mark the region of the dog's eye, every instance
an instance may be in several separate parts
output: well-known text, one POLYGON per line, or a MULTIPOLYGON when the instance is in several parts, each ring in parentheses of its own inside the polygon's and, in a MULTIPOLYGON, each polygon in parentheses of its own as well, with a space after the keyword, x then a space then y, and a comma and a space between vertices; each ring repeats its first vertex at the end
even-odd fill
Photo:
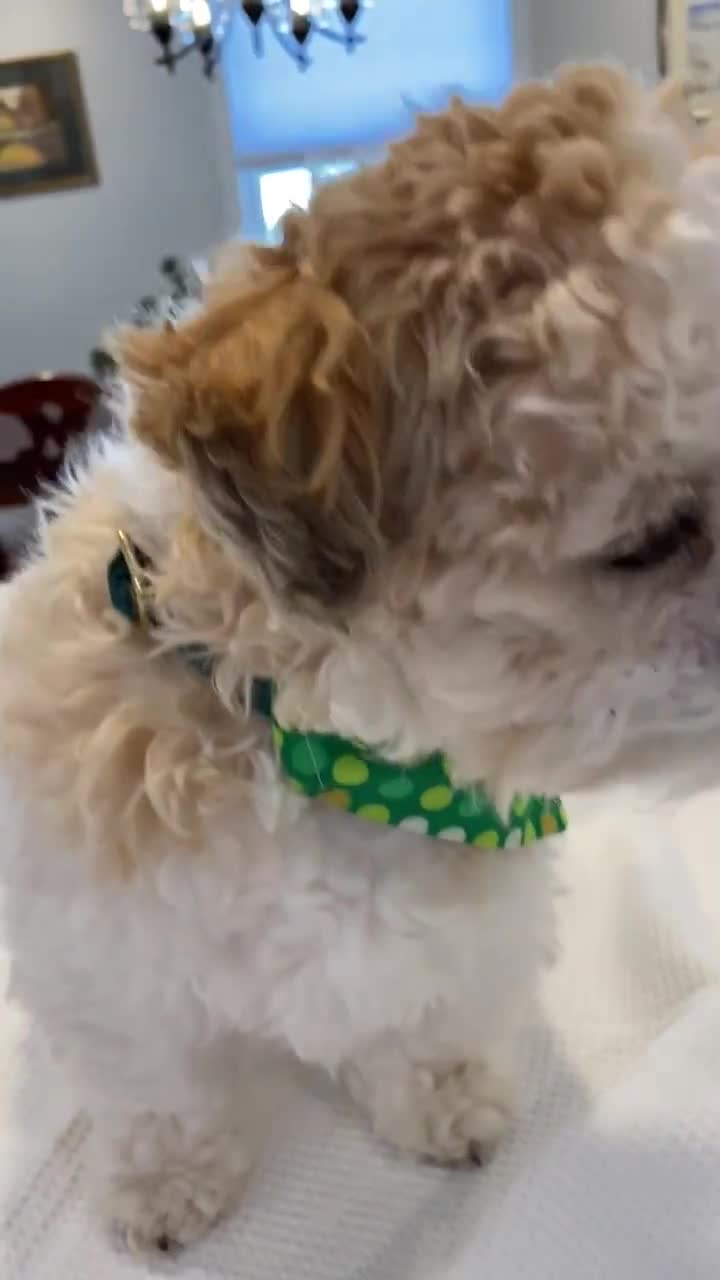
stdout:
POLYGON ((608 567, 614 570, 636 572, 654 568, 665 563, 682 551, 689 551, 693 554, 702 547, 709 547, 709 541, 705 533, 701 514, 694 508, 681 508, 663 525, 648 529, 642 541, 630 549, 613 556, 608 562, 608 567))

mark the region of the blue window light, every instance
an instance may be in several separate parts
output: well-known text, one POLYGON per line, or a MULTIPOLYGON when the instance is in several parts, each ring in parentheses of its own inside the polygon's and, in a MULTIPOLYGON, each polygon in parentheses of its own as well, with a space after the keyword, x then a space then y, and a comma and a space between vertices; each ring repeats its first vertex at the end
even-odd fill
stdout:
POLYGON ((223 51, 224 77, 229 106, 242 217, 242 235, 271 239, 278 217, 292 204, 306 204, 315 185, 381 151, 386 142, 410 130, 416 111, 442 107, 454 92, 472 101, 498 101, 509 90, 513 74, 512 0, 378 0, 358 21, 367 41, 349 55, 342 46, 317 38, 309 43, 310 67, 302 73, 266 29, 263 57, 256 57, 247 23, 238 13, 226 38, 223 51))
POLYGON ((266 30, 263 58, 256 58, 246 21, 238 14, 227 36, 223 56, 236 158, 239 163, 256 165, 321 152, 338 152, 376 147, 409 129, 415 110, 438 108, 453 91, 474 100, 496 101, 508 90, 512 75, 511 0, 378 0, 359 20, 368 40, 350 55, 339 45, 317 38, 308 46, 312 65, 302 73, 266 30))

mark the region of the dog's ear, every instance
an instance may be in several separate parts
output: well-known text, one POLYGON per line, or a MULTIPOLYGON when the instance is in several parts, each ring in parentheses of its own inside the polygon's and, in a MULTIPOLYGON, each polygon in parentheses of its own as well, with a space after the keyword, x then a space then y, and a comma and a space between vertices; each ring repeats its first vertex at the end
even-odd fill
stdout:
POLYGON ((346 603, 361 591, 381 545, 381 493, 378 438, 380 379, 369 341, 343 301, 313 279, 287 268, 273 268, 240 286, 230 284, 211 293, 203 313, 172 332, 129 331, 121 338, 120 349, 127 378, 134 389, 132 425, 136 433, 172 464, 189 470, 207 521, 221 534, 251 546, 274 588, 325 606, 346 603))

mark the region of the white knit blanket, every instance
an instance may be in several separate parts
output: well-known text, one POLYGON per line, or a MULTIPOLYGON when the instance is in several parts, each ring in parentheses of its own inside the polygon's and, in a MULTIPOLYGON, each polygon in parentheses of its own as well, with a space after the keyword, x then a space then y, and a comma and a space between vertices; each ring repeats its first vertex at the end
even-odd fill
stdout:
POLYGON ((280 1126, 240 1210, 208 1239, 173 1262, 140 1263, 111 1248, 89 1212, 84 1193, 87 1123, 71 1114, 39 1049, 21 1052, 22 1017, 8 1005, 0 1009, 0 1277, 4 1280, 116 1280, 168 1273, 190 1280, 441 1280, 717 1280, 720 1275, 720 792, 672 810, 632 813, 628 796, 605 796, 601 814, 576 805, 562 857, 568 892, 559 903, 562 958, 543 985, 543 1017, 527 1036, 525 1110, 511 1138, 488 1171, 450 1173, 408 1165, 381 1151, 322 1080, 289 1081, 287 1122, 280 1126))

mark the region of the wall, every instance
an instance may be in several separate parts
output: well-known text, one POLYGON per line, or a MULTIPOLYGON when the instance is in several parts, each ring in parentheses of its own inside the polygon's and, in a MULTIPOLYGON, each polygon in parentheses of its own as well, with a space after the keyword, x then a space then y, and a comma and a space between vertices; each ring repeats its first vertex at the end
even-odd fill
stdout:
POLYGON ((525 58, 531 74, 546 75, 562 62, 610 57, 619 59, 631 70, 653 80, 656 76, 656 0, 525 0, 527 19, 525 58))
MULTIPOLYGON (((157 260, 167 252, 197 253, 238 229, 229 135, 221 86, 206 84, 192 60, 171 79, 153 65, 150 40, 127 29, 120 0, 0 0, 0 49, 4 58, 68 48, 78 53, 101 175, 100 187, 3 201, 0 205, 0 295, 4 303, 0 334, 0 382, 40 368, 81 368, 101 329, 155 284, 157 260)), ((563 59, 614 55, 651 77, 655 67, 655 0, 514 0, 518 74, 545 74, 563 59)), ((380 21, 382 5, 370 16, 380 21)))
POLYGON ((157 261, 167 253, 198 253, 237 229, 230 144, 221 84, 208 85, 191 59, 172 78, 154 64, 150 38, 129 30, 122 12, 122 0, 0 0, 0 49, 4 58, 70 49, 78 54, 101 177, 100 187, 10 199, 0 202, 0 294, 4 305, 0 331, 0 382, 40 369, 82 369, 101 330, 157 283, 157 261))

